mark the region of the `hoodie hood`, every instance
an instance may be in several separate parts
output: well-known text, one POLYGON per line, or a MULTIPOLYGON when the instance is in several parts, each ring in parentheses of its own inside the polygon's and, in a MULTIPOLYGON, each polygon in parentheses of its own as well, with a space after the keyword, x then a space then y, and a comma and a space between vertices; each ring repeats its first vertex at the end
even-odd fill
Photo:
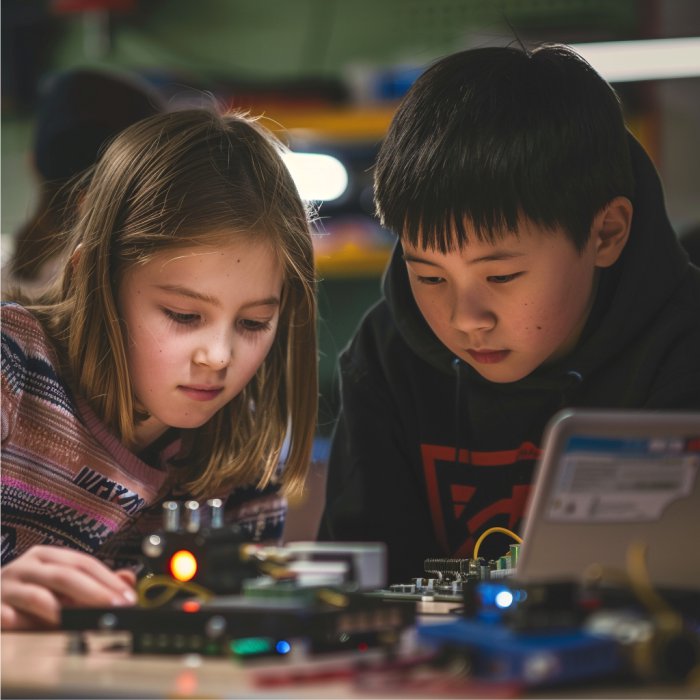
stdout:
MULTIPOLYGON (((644 329, 682 282, 688 267, 687 255, 681 246, 667 216, 661 182, 653 164, 642 147, 633 136, 629 135, 629 145, 635 181, 634 209, 629 239, 619 259, 612 267, 601 270, 595 302, 580 341, 569 355, 546 367, 539 368, 523 379, 507 385, 512 388, 519 385, 523 388, 565 387, 578 382, 619 352, 644 329)), ((422 316, 413 298, 400 244, 398 240, 383 279, 383 292, 400 334, 407 343, 422 359, 443 372, 453 374, 455 357, 436 337, 422 316)), ((488 382, 467 364, 462 370, 470 380, 488 382)))

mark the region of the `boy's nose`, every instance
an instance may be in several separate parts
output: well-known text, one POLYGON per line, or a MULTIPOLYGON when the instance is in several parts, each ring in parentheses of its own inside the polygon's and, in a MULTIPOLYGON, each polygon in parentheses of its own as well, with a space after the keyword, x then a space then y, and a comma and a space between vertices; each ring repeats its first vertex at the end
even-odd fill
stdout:
POLYGON ((472 332, 478 330, 488 330, 494 327, 496 320, 495 314, 489 308, 477 295, 471 294, 459 294, 453 299, 450 320, 452 325, 459 330, 465 332, 472 332))

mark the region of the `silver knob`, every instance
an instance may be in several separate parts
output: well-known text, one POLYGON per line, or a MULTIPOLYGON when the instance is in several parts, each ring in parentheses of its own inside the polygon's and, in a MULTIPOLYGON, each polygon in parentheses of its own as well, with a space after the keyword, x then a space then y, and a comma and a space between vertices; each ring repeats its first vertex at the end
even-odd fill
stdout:
POLYGON ((218 498, 212 498, 207 501, 207 504, 210 510, 210 527, 213 529, 218 529, 223 527, 224 523, 224 505, 222 499, 218 498))
POLYGON ((198 532, 200 528, 200 516, 199 503, 194 500, 187 500, 184 505, 185 519, 184 526, 187 532, 194 533, 198 532))
POLYGON ((165 501, 162 506, 163 524, 163 529, 168 532, 176 532, 179 528, 180 522, 180 510, 179 503, 175 501, 165 501))

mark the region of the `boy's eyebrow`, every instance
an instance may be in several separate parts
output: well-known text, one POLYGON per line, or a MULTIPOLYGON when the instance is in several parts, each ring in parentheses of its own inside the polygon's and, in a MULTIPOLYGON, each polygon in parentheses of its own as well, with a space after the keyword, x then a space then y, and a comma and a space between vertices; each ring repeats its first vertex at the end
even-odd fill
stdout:
MULTIPOLYGON (((158 289, 183 296, 219 307, 221 306, 221 301, 217 298, 180 285, 155 285, 158 289)), ((275 296, 271 296, 258 300, 254 300, 243 304, 241 308, 245 308, 257 306, 279 306, 280 302, 279 298, 275 296)))
MULTIPOLYGON (((470 264, 503 260, 505 260, 524 256, 524 253, 515 251, 497 250, 491 253, 466 261, 470 264)), ((435 262, 410 253, 404 253, 403 256, 404 261, 409 262, 414 262, 429 265, 437 266, 439 264, 435 262)))

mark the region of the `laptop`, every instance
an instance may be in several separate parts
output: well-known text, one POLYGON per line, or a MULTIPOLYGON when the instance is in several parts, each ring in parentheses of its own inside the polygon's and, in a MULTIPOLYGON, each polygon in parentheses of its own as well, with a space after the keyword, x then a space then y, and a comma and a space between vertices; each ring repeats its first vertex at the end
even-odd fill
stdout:
POLYGON ((536 467, 533 490, 527 508, 515 575, 523 583, 563 580, 585 580, 593 572, 592 565, 602 566, 603 575, 615 577, 620 573, 646 577, 654 587, 700 591, 700 413, 571 409, 557 413, 545 429, 542 454, 536 467))

